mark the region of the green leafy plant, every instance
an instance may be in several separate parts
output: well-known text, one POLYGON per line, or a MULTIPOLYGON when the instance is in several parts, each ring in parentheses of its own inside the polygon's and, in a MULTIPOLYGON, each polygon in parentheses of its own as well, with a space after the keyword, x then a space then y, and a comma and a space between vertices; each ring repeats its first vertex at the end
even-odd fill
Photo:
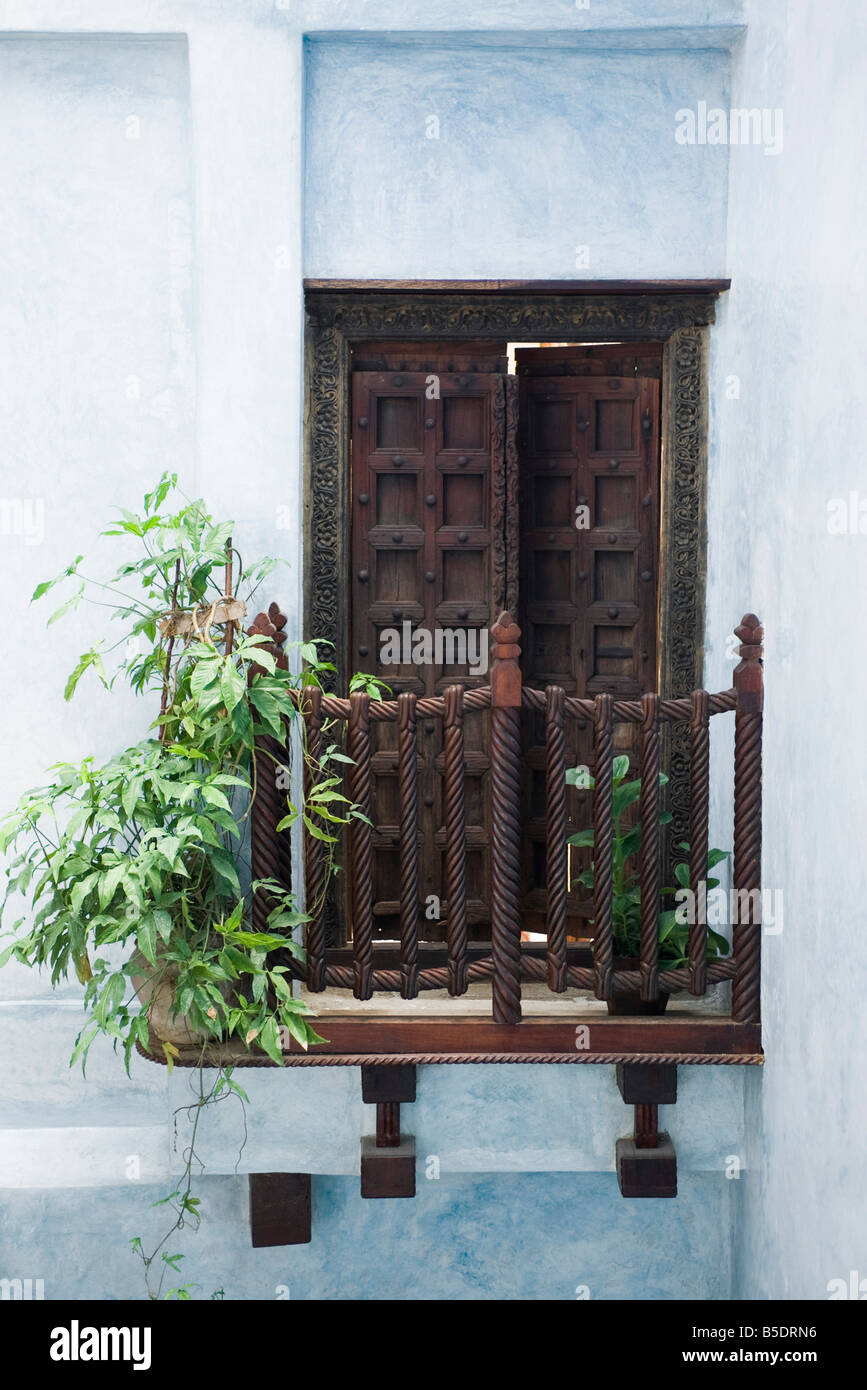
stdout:
MULTIPOLYGON (((304 753, 304 725, 291 695, 293 686, 321 685, 333 669, 313 642, 300 644, 301 671, 292 677, 279 660, 273 632, 243 632, 245 609, 276 562, 267 558, 246 569, 231 542, 232 522, 215 522, 202 501, 183 498, 174 475, 164 475, 138 514, 127 511, 101 537, 124 538, 138 548, 107 580, 85 574, 82 556, 35 590, 35 601, 60 586, 72 590, 48 622, 91 600, 107 610, 120 629, 116 640, 102 639, 80 657, 65 686, 65 699, 70 700, 87 672, 110 691, 123 681, 159 706, 148 736, 103 762, 93 757, 53 765, 47 784, 27 792, 0 825, 0 850, 12 856, 0 919, 11 938, 0 957, 49 971, 53 986, 73 972, 84 987, 85 1022, 75 1041, 71 1062, 85 1063, 89 1049, 101 1034, 122 1051, 127 1069, 135 1045, 152 1046, 156 1030, 169 1068, 180 1055, 178 1041, 245 1049, 262 1048, 278 1065, 283 1063, 283 1039, 288 1033, 304 1048, 321 1041, 306 1003, 292 993, 292 963, 305 955, 294 934, 308 918, 281 883, 250 877, 246 832, 252 804, 266 777, 287 793, 283 830, 299 816, 326 848, 326 881, 334 870, 333 851, 342 830, 359 811, 341 791, 340 763, 350 762, 323 725, 323 752, 303 793, 303 780, 291 768, 292 728, 304 753), (29 900, 33 914, 5 925, 14 898, 29 900), (253 923, 254 894, 267 906, 265 925, 253 923), (286 753, 286 766, 269 750, 267 739, 286 753)), ((226 1066, 197 1103, 243 1095, 226 1066)), ((198 1216, 194 1200, 181 1188, 171 1196, 181 1224, 198 1216)))
MULTIPOLYGON (((613 787, 612 800, 614 833, 612 855, 612 926, 615 954, 624 957, 638 957, 640 946, 641 891, 637 857, 641 846, 642 829, 640 822, 625 827, 622 822, 625 812, 640 799, 641 779, 626 781, 629 765, 628 756, 617 756, 613 762, 613 787)), ((669 970, 688 964, 689 924, 678 919, 678 910, 673 908, 661 910, 659 916, 659 958, 669 970)), ((679 888, 689 888, 689 866, 687 862, 678 862, 673 869, 678 886, 662 888, 661 897, 674 896, 679 888)), ((728 954, 728 943, 724 937, 708 928, 707 937, 707 953, 709 960, 728 954)), ((592 789, 596 783, 582 768, 567 769, 566 778, 568 784, 592 789)), ((595 839, 593 827, 589 827, 569 837, 568 843, 579 848, 593 848, 595 839)), ((592 864, 576 877, 575 882, 592 891, 595 881, 595 870, 592 864)), ((711 849, 708 856, 708 872, 729 855, 727 851, 711 849)), ((663 810, 659 816, 660 827, 671 822, 671 813, 663 810)), ((720 880, 707 877, 707 890, 717 887, 720 880)), ((659 786, 666 786, 668 779, 665 774, 659 774, 659 786)), ((690 844, 681 841, 677 847, 688 852, 690 844)))
POLYGON ((350 693, 365 693, 373 699, 382 699, 392 694, 391 688, 379 678, 371 674, 365 673, 355 673, 350 680, 350 693))

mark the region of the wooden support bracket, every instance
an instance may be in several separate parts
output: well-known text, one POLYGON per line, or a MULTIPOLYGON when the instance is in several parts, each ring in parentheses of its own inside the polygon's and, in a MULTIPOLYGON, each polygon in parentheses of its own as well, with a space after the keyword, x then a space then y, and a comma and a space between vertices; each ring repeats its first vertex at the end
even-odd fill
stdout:
POLYGON ((677 1098, 677 1066, 672 1064, 621 1063, 616 1066, 616 1079, 624 1102, 629 1105, 674 1105, 677 1098))
POLYGON ((254 1248, 271 1246, 303 1244, 311 1242, 311 1175, 307 1173, 250 1174, 250 1213, 251 1243, 254 1248))
POLYGON ((376 1136, 363 1136, 361 1142, 361 1198, 396 1198, 415 1197, 415 1143, 413 1135, 401 1135, 400 1105, 414 1102, 416 1097, 416 1069, 414 1065, 362 1066, 362 1095, 364 1103, 376 1105, 376 1136))
POLYGON ((624 1101, 634 1106, 635 1120, 633 1136, 619 1139, 616 1144, 616 1169, 622 1196, 630 1198, 646 1197, 661 1198, 677 1197, 677 1164, 675 1150, 669 1135, 658 1130, 658 1106, 675 1104, 677 1096, 677 1065, 625 1063, 616 1066, 617 1083, 624 1101))

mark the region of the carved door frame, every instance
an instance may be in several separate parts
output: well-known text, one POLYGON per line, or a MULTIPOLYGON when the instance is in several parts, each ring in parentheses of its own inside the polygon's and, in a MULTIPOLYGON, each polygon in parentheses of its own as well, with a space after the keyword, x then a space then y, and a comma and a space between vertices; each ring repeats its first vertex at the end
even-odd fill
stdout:
MULTIPOLYGON (((702 686, 706 574, 706 510, 708 455, 708 346, 717 295, 730 286, 727 280, 642 286, 568 283, 550 287, 528 282, 457 286, 306 283, 304 526, 303 530, 304 636, 330 639, 337 668, 336 688, 342 691, 348 679, 349 451, 352 347, 355 342, 441 340, 580 343, 662 342, 660 553, 658 672, 660 693, 669 698, 683 696, 702 686)), ((670 773, 669 804, 673 814, 672 839, 688 833, 689 728, 675 725, 667 757, 670 773)))

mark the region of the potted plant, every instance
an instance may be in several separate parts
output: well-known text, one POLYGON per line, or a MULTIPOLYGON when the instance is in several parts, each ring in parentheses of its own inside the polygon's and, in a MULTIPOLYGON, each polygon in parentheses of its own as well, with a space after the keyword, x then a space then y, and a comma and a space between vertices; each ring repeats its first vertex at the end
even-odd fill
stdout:
MULTIPOLYGON (((16 896, 31 905, 32 917, 21 916, 3 931, 13 936, 0 958, 50 970, 52 985, 74 971, 83 986, 84 1022, 75 1040, 71 1062, 82 1061, 99 1035, 107 1036, 129 1064, 134 1046, 161 1048, 170 1069, 185 1043, 219 1058, 222 1048, 261 1050, 280 1065, 287 1032, 304 1048, 322 1041, 312 1025, 309 1007, 293 993, 291 961, 305 954, 293 935, 307 918, 285 887, 272 879, 251 881, 244 840, 251 806, 264 777, 286 787, 286 771, 266 746, 288 747, 287 726, 304 727, 292 698, 292 685, 318 683, 330 669, 311 642, 300 647, 305 670, 294 678, 267 622, 241 628, 247 604, 276 562, 266 559, 244 570, 230 540, 232 523, 215 523, 202 502, 184 499, 167 513, 163 504, 177 493, 177 477, 165 475, 145 499, 141 515, 125 512, 102 536, 129 538, 138 551, 107 581, 85 575, 80 555, 58 577, 37 586, 35 600, 62 584, 75 588, 49 621, 93 597, 121 624, 117 641, 98 643, 81 656, 65 687, 69 701, 85 672, 94 672, 108 691, 127 681, 138 695, 152 695, 155 715, 147 737, 102 762, 93 757, 54 765, 47 783, 26 793, 0 826, 0 850, 12 853, 3 913, 16 896), (254 924, 252 906, 255 894, 266 902, 267 918, 254 924)), ((287 801, 281 831, 301 814, 329 851, 355 809, 340 790, 339 761, 349 761, 328 739, 308 790, 287 801)), ((219 1066, 199 1089, 202 1105, 240 1090, 229 1066, 219 1066)), ((170 1198, 182 1224, 198 1215, 190 1191, 188 1178, 170 1198)))
MULTIPOLYGON (((629 765, 629 758, 622 754, 613 760, 612 925, 616 971, 634 971, 639 969, 641 893, 637 856, 641 845, 641 823, 625 826, 622 822, 626 812, 640 799, 641 779, 626 781, 629 765)), ((675 909, 661 909, 659 915, 659 963, 662 970, 673 970, 688 964, 689 925, 675 909)), ((623 1015, 659 1014, 665 1011, 670 995, 661 989, 656 1001, 642 1000, 637 990, 615 991, 607 1002, 609 1013, 623 1015)), ((660 898, 671 897, 681 888, 689 888, 689 867, 687 862, 678 862, 673 869, 678 886, 662 888, 660 898)), ((707 938, 707 959, 716 959, 728 953, 728 941, 708 927, 707 938)), ((595 781, 583 768, 567 769, 566 783, 592 789, 595 781)), ((590 826, 569 837, 568 843, 576 847, 593 849, 595 832, 590 826)), ((592 860, 590 866, 577 876, 575 882, 592 891, 596 880, 592 860)), ((707 873, 728 856, 727 851, 712 849, 708 853, 707 873)), ((659 816, 660 827, 671 822, 671 813, 663 810, 659 816)), ((718 887, 719 879, 707 877, 707 890, 718 887)), ((659 774, 659 786, 667 785, 665 774, 659 774)), ((680 842, 678 848, 689 852, 688 842, 680 842)))

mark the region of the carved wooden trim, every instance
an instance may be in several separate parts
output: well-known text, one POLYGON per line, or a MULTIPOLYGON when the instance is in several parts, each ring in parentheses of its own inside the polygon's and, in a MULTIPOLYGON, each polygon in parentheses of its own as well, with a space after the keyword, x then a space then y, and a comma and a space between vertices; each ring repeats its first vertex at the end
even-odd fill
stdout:
POLYGON ((513 614, 519 611, 519 469, 518 432, 520 402, 518 378, 508 375, 505 379, 506 395, 506 421, 504 469, 506 490, 505 501, 506 586, 503 608, 513 614))
POLYGON ((308 292, 307 310, 320 326, 332 328, 350 339, 396 338, 486 339, 506 336, 512 341, 523 337, 529 342, 553 339, 578 342, 602 340, 665 340, 678 329, 705 326, 713 321, 716 292, 570 295, 533 292, 529 287, 525 294, 460 292, 387 294, 381 291, 308 292))
POLYGON ((508 558, 506 528, 507 493, 506 446, 506 377, 500 377, 495 381, 491 401, 491 510, 490 527, 491 543, 490 547, 491 563, 491 622, 506 608, 508 558))
MULTIPOLYGON (((660 502, 660 580, 659 689, 664 698, 684 697, 702 685, 706 581, 708 424, 707 417, 707 332, 696 326, 679 328, 666 342, 663 360, 662 443, 662 494, 660 502)), ((668 847, 688 838, 689 824, 691 733, 687 722, 667 728, 662 752, 669 771, 669 808, 674 816, 667 837, 668 847)))
POLYGON ((585 296, 589 295, 638 294, 717 294, 731 287, 729 278, 673 280, 614 280, 596 281, 580 279, 542 281, 538 280, 471 279, 455 280, 393 280, 371 279, 344 280, 336 278, 309 278, 302 281, 305 292, 341 292, 397 294, 403 296, 409 293, 441 294, 459 292, 464 294, 496 291, 501 294, 521 295, 547 293, 585 296))
POLYGON ((519 409, 518 379, 513 376, 503 376, 496 381, 492 399, 491 456, 492 461, 491 498, 491 536, 492 582, 491 622, 503 611, 516 612, 518 603, 518 530, 519 524, 518 501, 518 451, 517 436, 519 409))
MULTIPOLYGON (((345 664, 348 617, 349 504, 348 452, 350 395, 350 353, 347 339, 334 328, 314 324, 309 327, 305 349, 305 375, 308 386, 305 401, 305 474, 304 513, 304 636, 327 639, 334 644, 331 656, 338 668, 335 689, 346 690, 345 664)), ((341 910, 338 899, 346 897, 344 873, 338 889, 333 877, 327 888, 324 912, 326 948, 337 944, 341 935, 341 910)), ((337 855, 338 865, 345 870, 345 848, 341 843, 337 855)))
MULTIPOLYGON (((351 673, 347 668, 349 525, 348 499, 351 348, 353 341, 450 339, 540 342, 660 341, 665 344, 663 363, 659 692, 665 697, 683 697, 702 685, 706 566, 707 404, 708 327, 714 322, 716 295, 728 286, 709 282, 693 292, 684 288, 627 293, 619 283, 611 292, 535 292, 530 284, 521 293, 459 292, 310 289, 307 295, 305 540, 305 636, 325 638, 334 643, 335 689, 342 692, 351 673)), ((687 724, 673 728, 665 755, 670 767, 671 844, 688 836, 690 731, 687 724)), ((327 940, 334 943, 335 907, 332 893, 326 909, 327 940)), ((507 528, 514 505, 508 480, 506 497, 500 500, 507 528)), ((518 576, 509 573, 497 577, 509 596, 518 576)), ((506 424, 514 405, 506 382, 506 424)))
POLYGON ((327 639, 334 644, 334 659, 337 665, 336 688, 341 690, 348 676, 345 670, 348 592, 349 486, 348 467, 350 358, 348 341, 337 328, 314 324, 308 338, 306 424, 307 471, 305 501, 308 540, 305 558, 305 636, 327 639))
MULTIPOLYGON (((665 1053, 617 1052, 595 1054, 573 1052, 487 1053, 381 1053, 371 1052, 348 1054, 283 1054, 283 1065, 287 1067, 331 1067, 373 1065, 388 1067, 406 1064, 418 1065, 539 1064, 587 1064, 614 1065, 635 1063, 643 1066, 658 1064, 764 1066, 764 1055, 761 1051, 721 1054, 675 1052, 665 1053)), ((278 1065, 266 1055, 239 1054, 231 1060, 232 1066, 251 1067, 273 1067, 278 1065)), ((202 1062, 200 1050, 174 1062, 175 1067, 225 1066, 225 1059, 206 1057, 202 1062)), ((165 1055, 157 1041, 151 1053, 139 1040, 135 1048, 144 1060, 167 1066, 165 1055)))

